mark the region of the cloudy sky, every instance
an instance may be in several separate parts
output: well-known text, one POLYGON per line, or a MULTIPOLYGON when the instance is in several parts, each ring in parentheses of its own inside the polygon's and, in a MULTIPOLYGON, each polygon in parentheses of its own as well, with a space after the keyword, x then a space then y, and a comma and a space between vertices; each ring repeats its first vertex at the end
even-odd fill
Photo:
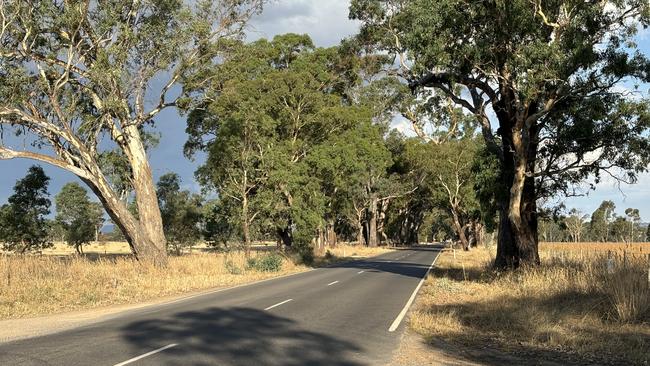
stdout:
MULTIPOLYGON (((248 38, 252 40, 263 37, 271 38, 275 35, 289 32, 309 34, 317 46, 334 46, 343 38, 354 34, 358 28, 358 24, 347 19, 349 0, 276 0, 266 7, 263 14, 253 20, 248 38)), ((156 179, 161 175, 171 171, 177 172, 182 177, 184 187, 196 191, 200 190, 193 177, 193 172, 201 162, 201 155, 194 161, 187 160, 182 153, 182 147, 186 139, 184 120, 173 111, 169 110, 158 116, 156 123, 162 134, 161 143, 150 154, 153 171, 156 179)), ((613 200, 616 204, 618 213, 622 214, 626 207, 640 208, 644 221, 650 221, 650 174, 644 174, 637 185, 619 187, 611 180, 606 179, 593 191, 587 196, 563 200, 567 207, 577 207, 585 213, 591 213, 604 200, 613 200)), ((11 192, 16 180, 22 177, 33 162, 22 160, 0 161, 0 204, 5 202, 11 192)), ((44 166, 48 175, 52 178, 50 192, 57 193, 62 185, 70 181, 78 181, 75 176, 52 167, 44 166)), ((650 54, 650 37, 646 31, 639 39, 641 47, 646 54, 650 54)), ((402 125, 395 126, 408 133, 408 126, 402 125)))

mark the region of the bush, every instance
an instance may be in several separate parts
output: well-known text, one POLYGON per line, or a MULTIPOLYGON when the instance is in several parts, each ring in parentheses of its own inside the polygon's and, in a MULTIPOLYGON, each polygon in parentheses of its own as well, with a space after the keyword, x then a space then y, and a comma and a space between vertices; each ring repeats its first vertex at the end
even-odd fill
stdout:
POLYGON ((229 274, 238 275, 242 274, 242 270, 230 260, 229 260, 225 262, 225 267, 229 274))
POLYGON ((278 272, 282 269, 283 261, 282 257, 276 253, 272 253, 256 258, 249 258, 247 262, 247 269, 254 269, 261 272, 278 272))

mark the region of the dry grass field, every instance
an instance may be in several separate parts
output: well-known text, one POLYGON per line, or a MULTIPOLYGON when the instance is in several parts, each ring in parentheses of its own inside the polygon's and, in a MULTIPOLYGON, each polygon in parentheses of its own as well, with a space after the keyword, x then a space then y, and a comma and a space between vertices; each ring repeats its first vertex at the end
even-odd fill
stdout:
MULTIPOLYGON (((608 256, 607 250, 621 252, 626 249, 624 244, 592 244, 543 244, 541 248, 542 266, 505 273, 496 272, 489 268, 496 248, 479 248, 469 252, 447 250, 441 255, 433 272, 426 282, 411 317, 410 326, 430 343, 441 340, 471 347, 504 349, 512 354, 531 354, 544 359, 555 358, 562 359, 571 355, 587 363, 604 364, 632 364, 647 365, 650 361, 650 288, 648 274, 649 263, 647 255, 613 255, 608 256)), ((646 253, 650 244, 637 244, 634 250, 646 253)))
MULTIPOLYGON (((128 244, 115 242, 103 244, 92 244, 87 247, 85 257, 70 255, 73 251, 70 247, 60 244, 42 253, 47 255, 32 255, 20 256, 0 255, 0 319, 17 318, 121 304, 133 304, 166 296, 213 288, 226 287, 307 270, 307 266, 294 264, 289 258, 282 257, 281 269, 276 272, 267 272, 249 267, 242 251, 213 253, 207 252, 170 257, 168 268, 159 268, 139 263, 128 255, 128 244)), ((368 256, 384 253, 387 249, 358 248, 354 246, 339 245, 327 262, 346 260, 355 255, 368 256)), ((251 255, 255 258, 269 255, 272 246, 264 250, 253 251, 251 255)))

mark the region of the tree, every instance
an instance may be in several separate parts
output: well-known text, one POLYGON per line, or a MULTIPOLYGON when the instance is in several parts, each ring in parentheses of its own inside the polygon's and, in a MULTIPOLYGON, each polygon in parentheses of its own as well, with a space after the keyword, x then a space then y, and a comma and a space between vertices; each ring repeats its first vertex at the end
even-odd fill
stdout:
POLYGON ((647 227, 646 231, 646 235, 645 240, 646 242, 650 242, 650 223, 647 227))
POLYGON ((470 138, 456 140, 451 140, 438 144, 431 142, 411 144, 407 145, 407 152, 413 165, 417 169, 422 170, 425 176, 425 182, 430 186, 430 191, 434 198, 435 205, 449 213, 454 230, 463 248, 469 251, 470 245, 477 245, 476 240, 480 235, 482 231, 480 208, 475 196, 474 181, 475 172, 472 170, 475 158, 481 146, 470 138))
POLYGON ((587 215, 583 215, 580 211, 574 208, 569 212, 569 216, 564 219, 563 222, 573 242, 580 242, 584 226, 585 221, 588 217, 587 215))
POLYGON ((629 223, 628 227, 629 227, 627 238, 627 242, 636 242, 640 235, 640 223, 641 221, 639 209, 629 208, 625 210, 626 217, 629 223))
POLYGON ((370 121, 370 114, 365 108, 351 105, 345 93, 346 86, 357 81, 350 79, 351 72, 347 69, 346 58, 337 48, 316 48, 307 35, 287 34, 275 36, 271 41, 263 39, 247 44, 233 44, 231 50, 220 63, 212 65, 207 82, 197 79, 195 93, 201 95, 198 101, 188 107, 188 132, 190 138, 185 148, 188 155, 199 149, 209 153, 206 162, 196 173, 204 187, 215 191, 219 196, 219 224, 234 227, 228 232, 238 232, 247 248, 256 233, 274 234, 287 248, 296 244, 305 250, 310 247, 312 239, 325 229, 326 198, 320 180, 314 174, 308 162, 310 155, 331 136, 343 133, 362 121, 370 121), (222 220, 224 214, 233 215, 235 219, 222 220), (223 75, 237 75, 227 79, 223 75))
POLYGON ((166 262, 165 238, 153 180, 143 138, 159 113, 166 108, 187 104, 187 95, 176 85, 189 75, 200 74, 203 66, 218 57, 231 40, 243 36, 243 28, 250 17, 260 11, 263 0, 230 0, 189 2, 156 0, 150 1, 54 1, 32 2, 6 0, 0 6, 0 14, 3 21, 0 31, 0 125, 17 133, 29 133, 35 147, 48 147, 39 151, 16 150, 0 144, 0 159, 25 158, 42 161, 74 173, 97 195, 114 223, 122 230, 133 251, 141 259, 163 266, 166 262), (122 196, 122 184, 113 187, 107 177, 111 170, 101 164, 100 159, 114 145, 117 156, 125 162, 129 185, 133 188, 140 218, 135 218, 128 210, 122 196), (100 143, 109 138, 112 143, 100 143))
POLYGON ((103 217, 103 210, 96 204, 90 201, 86 190, 77 183, 66 183, 62 188, 55 198, 56 209, 57 213, 55 220, 63 229, 64 233, 64 239, 69 245, 73 246, 78 254, 83 254, 83 245, 96 238, 96 231, 98 223, 102 221, 103 217))
POLYGON ((603 201, 599 207, 592 214, 590 224, 590 234, 595 241, 605 242, 609 241, 610 231, 610 227, 615 215, 614 211, 615 209, 615 205, 613 201, 603 201))
POLYGON ((46 217, 50 212, 51 203, 48 197, 47 187, 50 179, 39 166, 32 166, 25 177, 18 181, 14 187, 14 192, 8 199, 8 203, 0 207, 0 241, 3 245, 4 250, 22 253, 29 251, 36 251, 53 246, 48 237, 49 229, 46 217))
POLYGON ((164 229, 168 245, 168 250, 180 255, 183 247, 191 245, 195 243, 201 238, 202 206, 202 200, 199 195, 193 194, 189 191, 180 189, 180 177, 175 173, 168 173, 160 177, 157 186, 157 194, 161 211, 164 229))
POLYGON ((419 0, 352 0, 349 16, 363 23, 357 40, 369 50, 392 54, 398 69, 393 71, 406 81, 419 98, 437 100, 448 98, 475 118, 489 150, 498 159, 502 183, 498 188, 499 234, 495 266, 514 267, 524 263, 538 263, 537 200, 560 192, 566 195, 576 194, 575 188, 591 174, 598 179, 604 171, 622 181, 633 182, 638 172, 646 170, 650 152, 647 135, 650 123, 647 101, 635 99, 618 89, 623 81, 644 82, 650 80, 648 58, 639 53, 633 38, 639 27, 647 27, 650 22, 650 5, 647 1, 631 0, 612 2, 561 1, 547 2, 524 0, 505 1, 419 0))

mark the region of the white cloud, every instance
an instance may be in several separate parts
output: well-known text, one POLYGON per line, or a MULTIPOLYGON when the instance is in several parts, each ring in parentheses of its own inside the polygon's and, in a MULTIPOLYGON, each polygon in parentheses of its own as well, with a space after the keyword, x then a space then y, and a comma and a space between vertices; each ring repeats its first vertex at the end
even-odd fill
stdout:
POLYGON ((317 46, 327 47, 337 45, 341 39, 355 34, 359 28, 359 23, 348 19, 349 0, 283 0, 272 2, 266 5, 262 14, 252 20, 251 28, 248 35, 249 40, 261 38, 271 38, 276 35, 287 33, 309 34, 317 46))

